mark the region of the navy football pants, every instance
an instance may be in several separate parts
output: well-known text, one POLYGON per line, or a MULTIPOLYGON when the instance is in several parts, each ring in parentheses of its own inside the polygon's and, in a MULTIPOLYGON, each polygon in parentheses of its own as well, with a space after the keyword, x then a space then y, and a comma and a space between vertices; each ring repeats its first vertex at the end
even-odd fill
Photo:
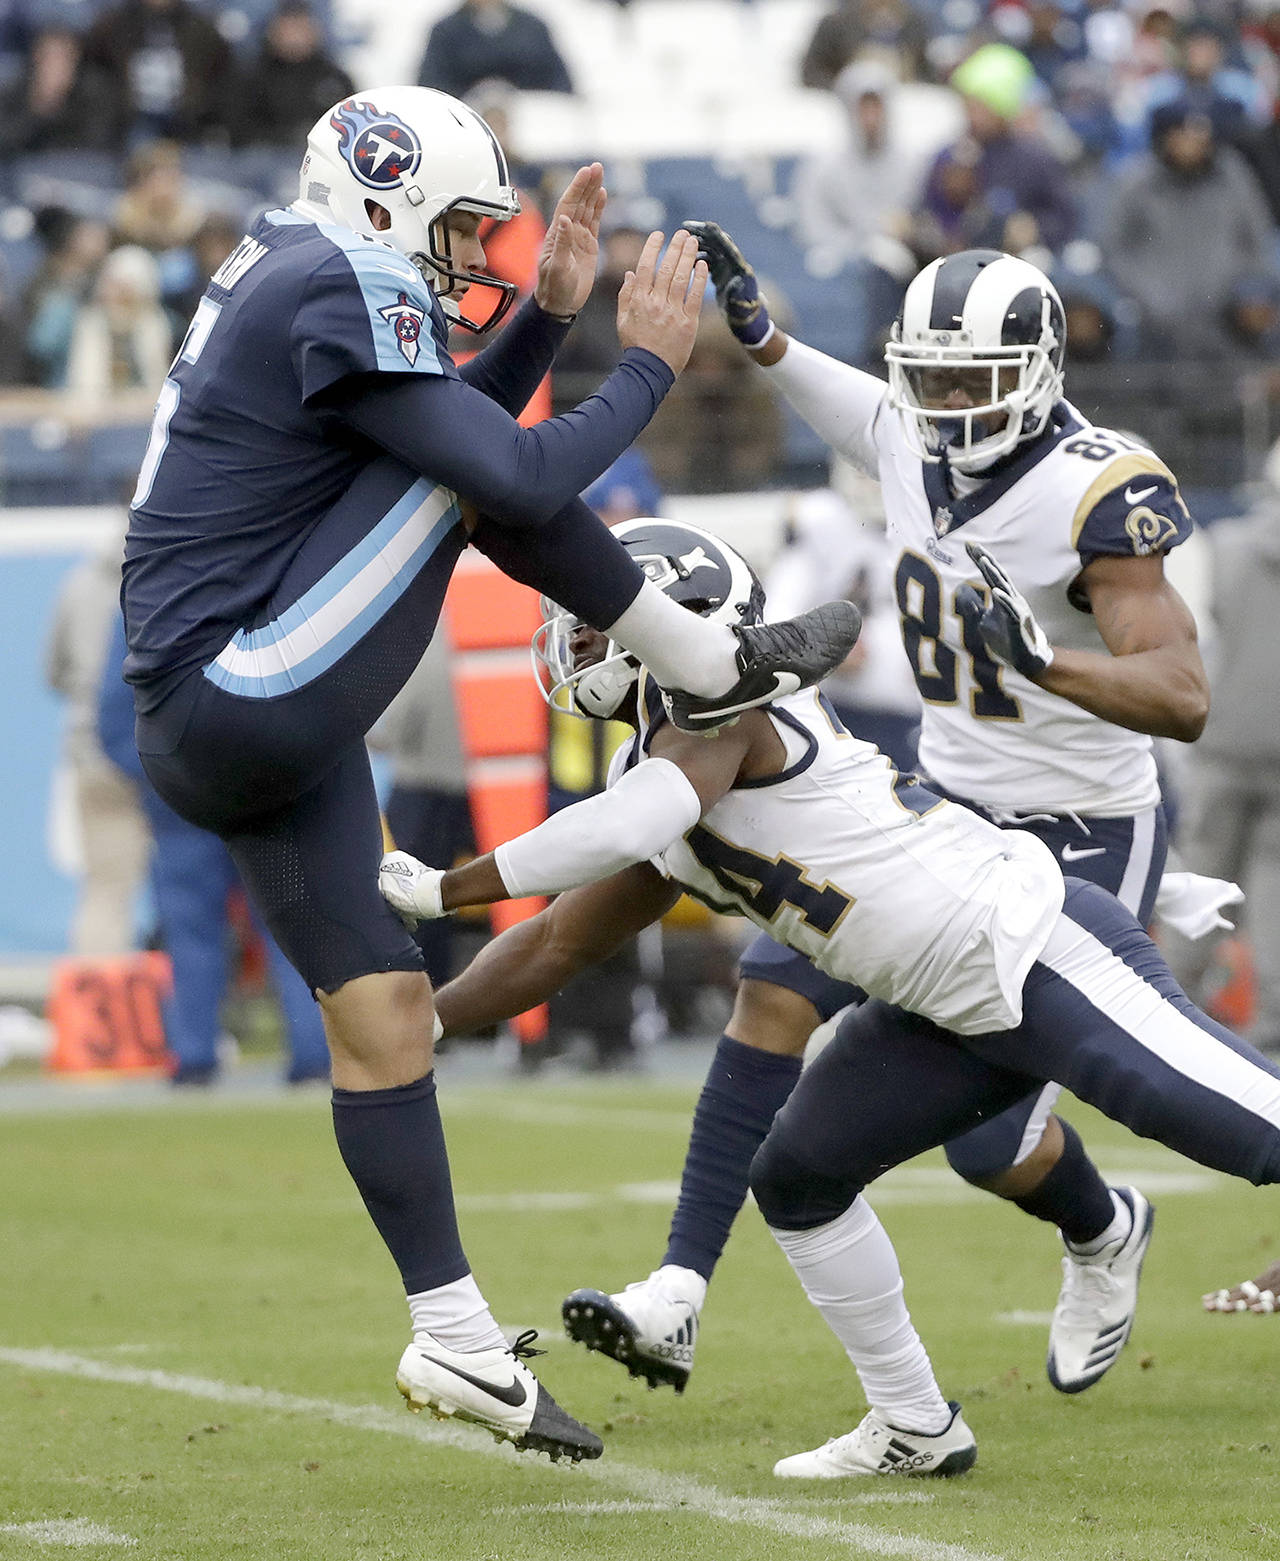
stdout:
MULTIPOLYGON (((1048 845, 1068 873, 1107 888, 1145 926, 1149 922, 1167 854, 1167 830, 1161 806, 1130 818, 1091 818, 1079 821, 1069 816, 1037 815, 1021 825, 1048 845)), ((959 1174, 972 1181, 986 1180, 1020 1161, 1038 1142, 1060 1090, 1055 1082, 1038 1086, 1004 1110, 946 1145, 948 1160, 959 1174)), ((762 933, 750 943, 740 962, 740 975, 790 989, 806 998, 825 1021, 850 1004, 863 1001, 862 989, 840 982, 818 970, 808 960, 762 933)), ((952 797, 982 815, 983 808, 952 797)))
POLYGON ((875 1000, 847 1012, 833 1040, 806 1069, 752 1164, 751 1189, 770 1226, 806 1230, 834 1219, 881 1173, 974 1127, 1053 1078, 1118 1122, 1201 1163, 1261 1185, 1280 1181, 1280 1067, 1200 1012, 1178 987, 1158 950, 1132 916, 1097 886, 1068 878, 1065 908, 1024 985, 1024 1021, 1015 1031, 960 1037, 905 1011, 875 1000))
MULTIPOLYGON (((361 974, 424 968, 418 946, 377 891, 382 836, 365 735, 416 667, 434 631, 449 578, 467 538, 456 506, 441 506, 435 485, 388 457, 374 460, 306 537, 257 623, 237 634, 217 660, 188 674, 136 728, 143 766, 161 796, 182 817, 224 838, 255 904, 288 958, 312 989, 331 991, 361 974)), ((532 582, 587 618, 610 624, 630 605, 643 579, 636 565, 585 506, 575 503, 541 528, 507 532, 484 520, 470 539, 510 573, 532 582)))

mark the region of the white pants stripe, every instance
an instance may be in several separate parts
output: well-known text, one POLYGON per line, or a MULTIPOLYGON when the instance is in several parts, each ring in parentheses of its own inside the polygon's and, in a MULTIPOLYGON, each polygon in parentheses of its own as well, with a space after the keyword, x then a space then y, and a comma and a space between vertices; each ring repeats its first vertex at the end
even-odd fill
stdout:
POLYGON ((1192 1082, 1225 1098, 1280 1129, 1280 1081, 1203 1029, 1108 949, 1097 937, 1066 916, 1062 916, 1038 959, 1077 991, 1110 1022, 1123 1030, 1148 1052, 1192 1082))

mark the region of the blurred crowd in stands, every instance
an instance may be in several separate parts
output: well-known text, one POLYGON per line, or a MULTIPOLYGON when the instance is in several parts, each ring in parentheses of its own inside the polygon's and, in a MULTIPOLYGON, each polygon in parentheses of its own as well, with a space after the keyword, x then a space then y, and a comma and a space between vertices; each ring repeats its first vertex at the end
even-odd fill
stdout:
MULTIPOLYGON (((796 86, 833 96, 845 112, 843 137, 804 156, 778 160, 769 202, 756 201, 769 277, 781 299, 796 291, 797 329, 820 345, 872 362, 907 280, 936 254, 985 243, 1033 258, 1052 272, 1070 308, 1073 359, 1210 360, 1266 364, 1280 343, 1280 0, 1226 0, 974 0, 837 0, 793 63, 796 86), (824 313, 807 309, 811 281, 839 277, 824 313)), ((327 0, 4 0, 0 7, 0 201, 0 382, 102 394, 155 386, 204 283, 256 210, 289 197, 303 136, 323 108, 359 86, 327 0)), ((513 93, 581 91, 556 43, 556 0, 544 0, 545 17, 501 0, 466 0, 456 9, 404 29, 417 80, 467 97, 505 125, 513 93)), ((601 282, 610 287, 636 232, 679 221, 676 199, 701 200, 700 215, 727 217, 714 176, 701 188, 696 165, 675 178, 666 170, 628 172, 629 195, 610 215, 612 254, 601 282)), ((607 297, 590 341, 581 324, 565 365, 569 372, 600 373, 615 350, 607 297)), ((563 172, 525 163, 511 148, 535 228, 563 172)), ((692 400, 729 373, 723 345, 709 338, 687 388, 692 400)), ((537 247, 524 242, 494 264, 530 266, 537 247)), ((760 445, 749 438, 736 442, 744 459, 760 445)), ((679 480, 678 451, 663 475, 679 480)))

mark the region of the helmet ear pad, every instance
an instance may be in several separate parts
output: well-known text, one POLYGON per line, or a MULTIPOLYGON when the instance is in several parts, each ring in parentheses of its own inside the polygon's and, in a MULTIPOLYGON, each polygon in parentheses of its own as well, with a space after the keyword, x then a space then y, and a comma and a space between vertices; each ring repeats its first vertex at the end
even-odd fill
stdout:
POLYGON ((589 668, 578 678, 573 691, 573 698, 579 709, 589 717, 600 719, 610 719, 616 715, 637 685, 639 673, 638 663, 610 641, 608 651, 603 662, 589 668))

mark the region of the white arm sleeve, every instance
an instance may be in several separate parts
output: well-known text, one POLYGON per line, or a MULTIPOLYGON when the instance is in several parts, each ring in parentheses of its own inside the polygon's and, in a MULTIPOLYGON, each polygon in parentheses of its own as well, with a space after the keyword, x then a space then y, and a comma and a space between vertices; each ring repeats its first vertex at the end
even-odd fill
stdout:
POLYGON ((609 790, 563 809, 532 830, 498 847, 493 856, 502 881, 512 898, 557 893, 598 880, 657 855, 691 828, 701 815, 701 802, 692 784, 678 766, 664 758, 647 758, 620 778, 609 790))
POLYGON ((889 414, 885 381, 826 355, 792 338, 779 362, 762 370, 795 411, 830 447, 847 457, 856 467, 873 478, 878 476, 879 454, 875 433, 878 419, 889 414))

